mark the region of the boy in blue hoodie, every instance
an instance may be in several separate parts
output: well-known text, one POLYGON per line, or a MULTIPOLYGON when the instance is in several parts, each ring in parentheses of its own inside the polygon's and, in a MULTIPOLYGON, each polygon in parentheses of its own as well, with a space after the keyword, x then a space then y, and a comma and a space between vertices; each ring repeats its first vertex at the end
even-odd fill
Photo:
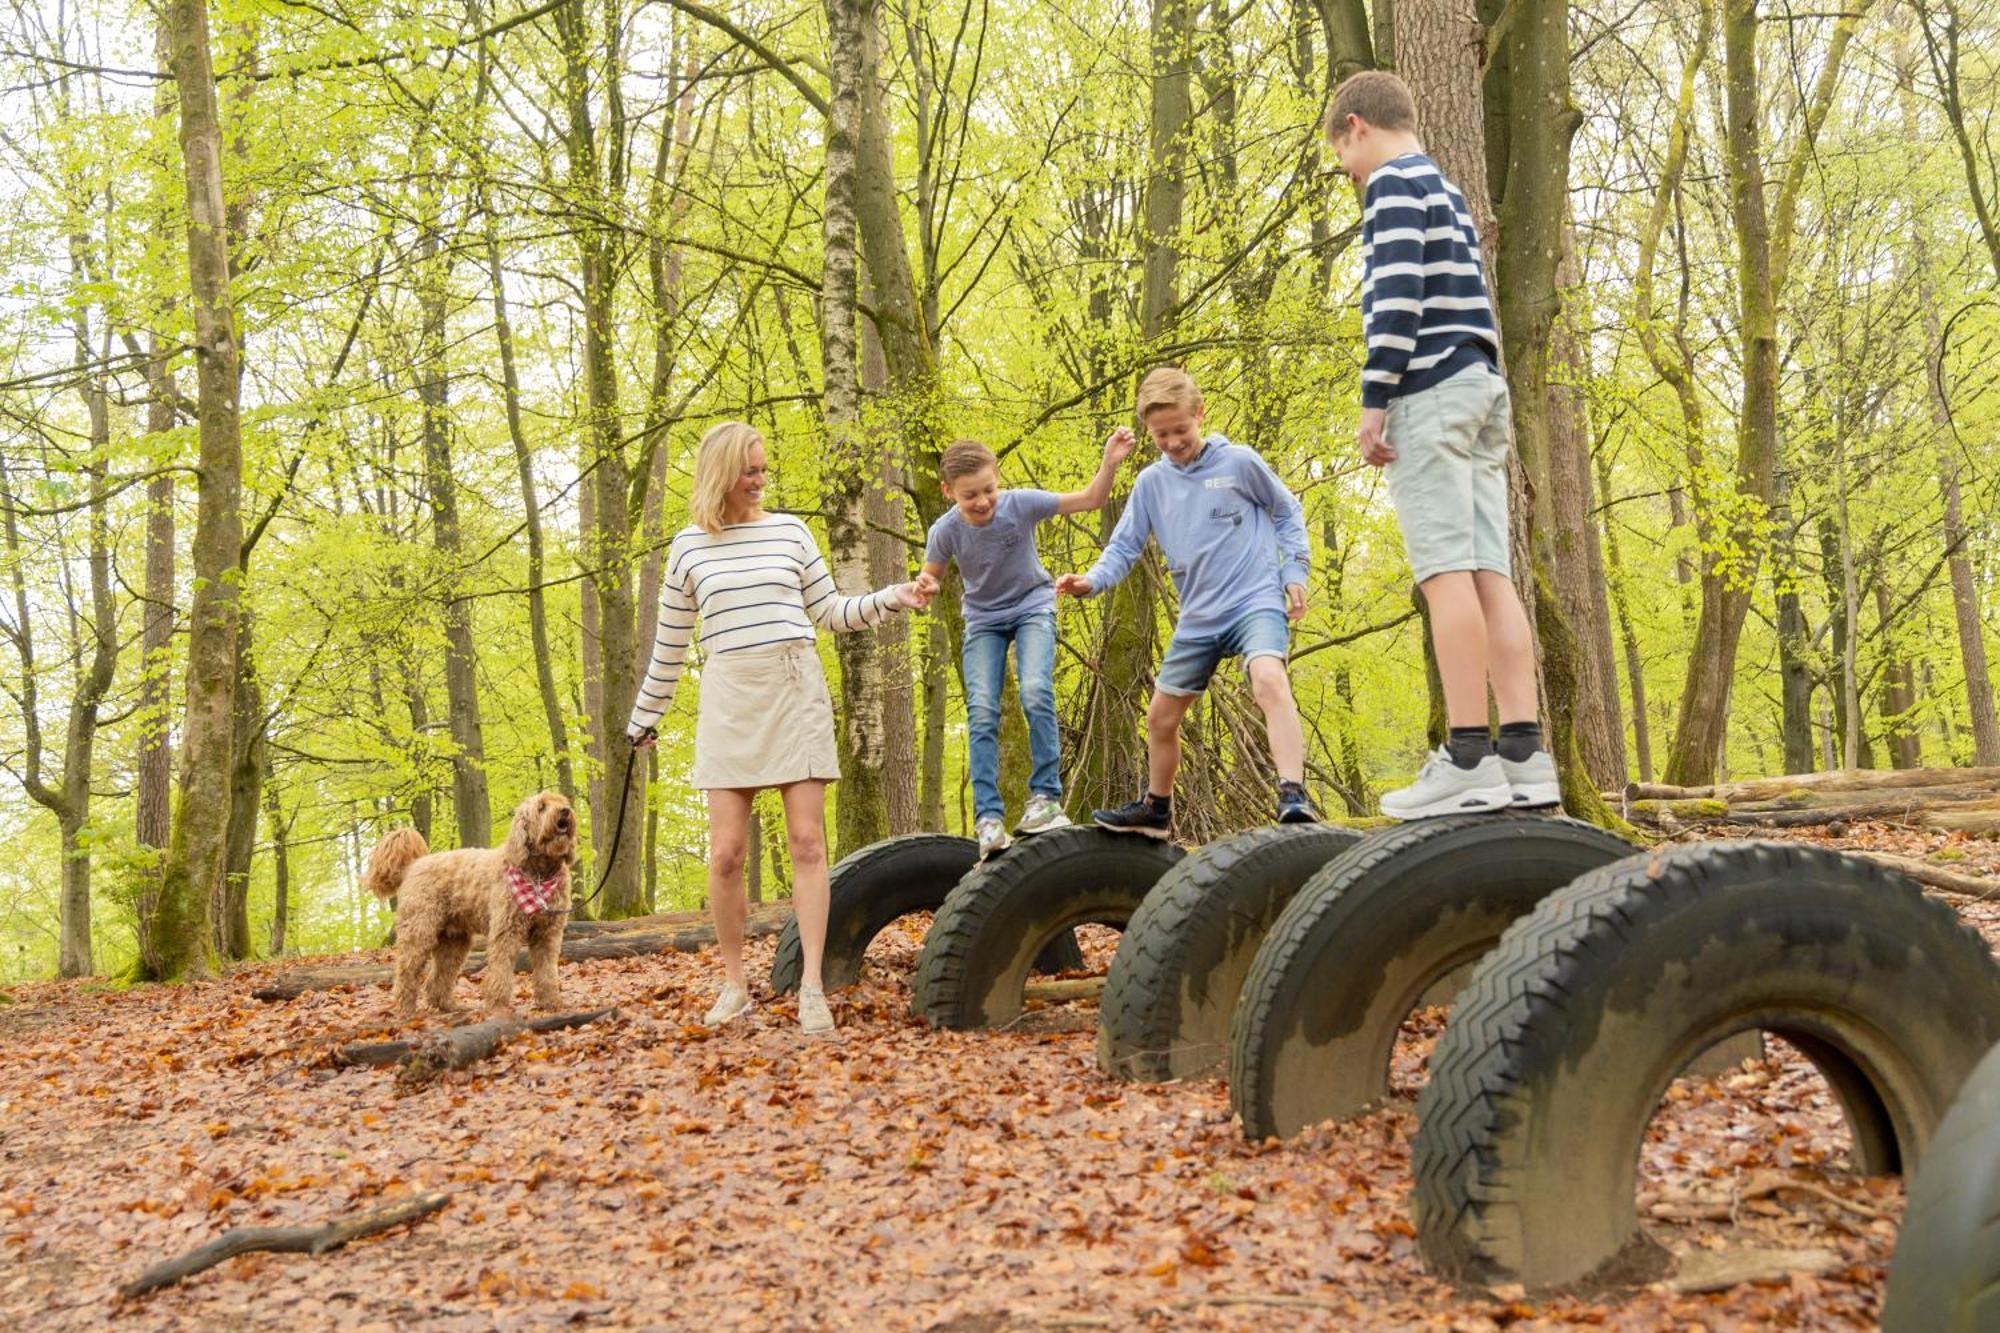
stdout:
POLYGON ((1226 656, 1243 657, 1253 697, 1264 714, 1278 777, 1276 816, 1281 824, 1317 821, 1304 789, 1304 737, 1287 674, 1289 625, 1305 614, 1309 550, 1301 505, 1258 454, 1219 435, 1202 436, 1203 398, 1191 377, 1174 367, 1148 373, 1138 391, 1137 416, 1162 454, 1161 462, 1141 472, 1103 554, 1088 574, 1065 574, 1055 582, 1058 594, 1085 597, 1106 591, 1128 575, 1151 536, 1158 541, 1179 593, 1182 608, 1147 711, 1148 787, 1137 801, 1093 814, 1097 826, 1166 840, 1170 832, 1172 787, 1179 764, 1181 722, 1226 656))

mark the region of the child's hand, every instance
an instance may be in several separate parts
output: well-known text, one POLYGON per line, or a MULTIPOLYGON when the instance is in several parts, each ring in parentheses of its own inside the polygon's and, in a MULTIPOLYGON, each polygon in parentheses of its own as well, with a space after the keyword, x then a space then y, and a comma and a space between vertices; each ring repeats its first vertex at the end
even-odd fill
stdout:
POLYGON ((1378 408, 1366 408, 1362 411, 1358 433, 1358 438, 1362 460, 1369 466, 1380 467, 1394 461, 1397 454, 1385 435, 1386 409, 1378 408))
POLYGON ((940 591, 941 586, 940 581, 927 571, 919 573, 913 585, 916 589, 927 601, 940 591))
POLYGON ((922 589, 920 576, 920 580, 896 586, 895 592, 898 600, 905 609, 913 611, 926 609, 931 599, 931 593, 922 589))
POLYGON ((1055 582, 1055 590, 1059 596, 1088 597, 1092 591, 1091 583, 1084 576, 1072 573, 1059 576, 1055 582))
POLYGON ((1307 591, 1305 585, 1300 583, 1292 583, 1285 586, 1288 619, 1299 622, 1305 615, 1307 610, 1307 591))
POLYGON ((1113 466, 1121 465, 1132 453, 1136 445, 1136 436, 1130 427, 1120 426, 1107 439, 1104 450, 1104 459, 1113 466))

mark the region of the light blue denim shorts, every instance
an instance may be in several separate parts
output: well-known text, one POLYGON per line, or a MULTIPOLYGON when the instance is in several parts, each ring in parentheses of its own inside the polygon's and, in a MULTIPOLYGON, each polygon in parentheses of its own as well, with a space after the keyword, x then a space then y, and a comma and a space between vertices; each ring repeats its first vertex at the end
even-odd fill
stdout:
POLYGON ((1169 645, 1156 677, 1156 689, 1165 694, 1187 697, 1204 692, 1223 658, 1241 656, 1246 666, 1259 657, 1289 658, 1289 625, 1284 611, 1265 608, 1247 612, 1221 633, 1213 636, 1185 637, 1177 632, 1169 645))

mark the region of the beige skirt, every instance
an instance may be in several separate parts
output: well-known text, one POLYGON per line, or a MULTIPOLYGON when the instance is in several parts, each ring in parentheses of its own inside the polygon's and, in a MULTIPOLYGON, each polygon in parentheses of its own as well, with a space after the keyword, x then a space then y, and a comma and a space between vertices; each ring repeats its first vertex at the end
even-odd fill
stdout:
POLYGON ((764 648, 722 653, 709 657, 701 676, 692 783, 697 789, 774 787, 808 779, 837 780, 840 776, 830 695, 815 643, 793 641, 764 648))

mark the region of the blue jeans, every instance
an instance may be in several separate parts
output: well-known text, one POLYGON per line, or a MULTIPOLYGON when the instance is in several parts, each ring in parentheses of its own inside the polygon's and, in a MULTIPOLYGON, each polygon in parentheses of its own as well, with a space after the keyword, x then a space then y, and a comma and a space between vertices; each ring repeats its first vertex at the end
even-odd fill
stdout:
POLYGON ((1028 724, 1032 768, 1030 792, 1061 799, 1060 740, 1053 685, 1057 620, 1053 609, 1029 613, 1014 622, 966 629, 962 653, 962 671, 968 718, 970 779, 973 787, 977 818, 1004 817, 1004 805, 999 788, 999 750, 1000 708, 1009 642, 1014 645, 1019 696, 1028 724))

